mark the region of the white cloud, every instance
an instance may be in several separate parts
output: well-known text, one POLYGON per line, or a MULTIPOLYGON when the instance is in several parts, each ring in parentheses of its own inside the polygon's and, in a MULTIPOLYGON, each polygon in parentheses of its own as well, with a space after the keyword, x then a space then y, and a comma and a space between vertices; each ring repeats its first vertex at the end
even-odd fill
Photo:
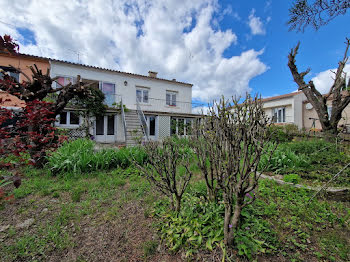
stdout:
MULTIPOLYGON (((176 0, 162 1, 132 0, 106 1, 100 0, 82 1, 78 0, 66 1, 41 1, 27 0, 25 5, 19 1, 0 1, 0 10, 5 10, 6 17, 0 14, 0 19, 21 28, 27 28, 34 32, 36 44, 21 45, 21 52, 61 59, 77 62, 78 53, 82 63, 136 73, 145 74, 150 70, 159 72, 160 77, 189 82, 194 84, 193 91, 193 97, 206 101, 222 96, 242 95, 249 90, 249 81, 256 76, 265 72, 268 68, 259 58, 263 51, 249 50, 230 57, 224 57, 223 52, 238 41, 236 34, 231 30, 222 30, 218 27, 214 27, 212 23, 218 15, 220 8, 216 0, 204 0, 182 1, 176 0)), ((0 23, 0 34, 9 33, 21 41, 22 37, 13 27, 0 23)), ((230 15, 230 8, 225 12, 230 15)), ((256 21, 261 22, 258 17, 256 21)))
POLYGON ((262 22, 260 17, 255 16, 255 9, 252 9, 252 10, 248 18, 248 24, 251 30, 251 33, 254 35, 265 35, 266 33, 263 22, 262 22))
MULTIPOLYGON (((334 81, 335 74, 331 72, 336 72, 337 69, 331 69, 319 73, 313 78, 312 79, 317 90, 321 92, 323 94, 328 93, 334 81)), ((349 81, 350 77, 350 64, 346 64, 343 71, 347 73, 347 81, 349 81)))
POLYGON ((209 111, 209 107, 207 106, 200 106, 192 108, 192 112, 193 114, 197 114, 208 115, 209 111))

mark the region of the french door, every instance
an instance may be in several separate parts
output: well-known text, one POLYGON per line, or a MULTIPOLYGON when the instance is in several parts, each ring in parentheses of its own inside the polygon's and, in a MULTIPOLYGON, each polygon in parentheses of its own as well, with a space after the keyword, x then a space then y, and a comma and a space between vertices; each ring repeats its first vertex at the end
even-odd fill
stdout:
POLYGON ((116 141, 116 115, 106 115, 104 116, 98 116, 96 117, 95 126, 95 134, 96 140, 97 142, 108 143, 112 143, 116 141))

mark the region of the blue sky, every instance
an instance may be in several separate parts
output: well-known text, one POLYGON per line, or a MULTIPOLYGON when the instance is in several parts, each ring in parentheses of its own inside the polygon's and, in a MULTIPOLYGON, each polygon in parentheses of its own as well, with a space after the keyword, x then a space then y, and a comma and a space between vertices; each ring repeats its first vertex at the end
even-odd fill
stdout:
POLYGON ((6 10, 0 14, 0 33, 12 34, 20 43, 22 52, 121 70, 145 75, 150 70, 159 72, 160 77, 193 83, 193 100, 205 102, 219 98, 222 94, 226 96, 241 95, 248 91, 260 94, 264 97, 288 93, 297 90, 287 66, 287 55, 291 48, 301 41, 297 64, 300 69, 312 68, 308 79, 313 78, 319 85, 319 89, 324 92, 331 81, 329 69, 334 69, 344 53, 345 45, 345 37, 350 37, 350 14, 338 17, 318 31, 308 27, 304 33, 289 32, 286 23, 288 19, 288 9, 293 1, 262 0, 238 1, 220 0, 173 0, 163 1, 159 0, 109 1, 96 0, 86 1, 27 1, 27 6, 15 1, 6 0, 0 2, 0 9, 6 10))

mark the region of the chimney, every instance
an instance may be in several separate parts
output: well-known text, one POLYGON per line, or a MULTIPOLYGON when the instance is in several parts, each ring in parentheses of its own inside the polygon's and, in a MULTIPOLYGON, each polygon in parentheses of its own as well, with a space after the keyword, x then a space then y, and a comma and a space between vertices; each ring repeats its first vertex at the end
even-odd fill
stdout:
POLYGON ((158 72, 151 71, 147 72, 149 73, 149 77, 156 78, 157 78, 157 76, 158 72))

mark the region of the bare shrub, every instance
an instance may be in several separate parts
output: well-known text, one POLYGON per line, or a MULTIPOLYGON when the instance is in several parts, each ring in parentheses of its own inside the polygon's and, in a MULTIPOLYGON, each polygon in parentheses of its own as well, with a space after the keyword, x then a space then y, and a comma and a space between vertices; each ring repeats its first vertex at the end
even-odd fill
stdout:
MULTIPOLYGON (((264 112, 261 101, 257 96, 253 98, 248 95, 246 99, 243 103, 239 103, 239 99, 232 99, 232 104, 223 98, 209 109, 209 115, 205 117, 202 131, 200 132, 204 139, 197 138, 203 145, 195 147, 198 153, 205 155, 210 164, 210 172, 216 182, 211 181, 208 183, 210 187, 216 183, 223 193, 223 198, 225 207, 224 230, 224 240, 227 245, 233 245, 234 233, 238 227, 242 209, 253 202, 255 198, 254 190, 257 186, 260 176, 257 171, 261 156, 264 154, 272 155, 274 147, 268 146, 271 138, 268 134, 268 126, 271 122, 264 112), (207 148, 209 152, 203 154, 207 148)), ((199 156, 200 162, 204 162, 204 157, 199 156)))
POLYGON ((170 137, 163 140, 162 142, 154 141, 147 142, 144 146, 145 153, 147 154, 147 159, 143 165, 141 165, 136 162, 135 163, 140 169, 142 174, 162 193, 168 197, 170 201, 172 209, 178 212, 180 211, 181 203, 181 199, 192 176, 191 166, 192 152, 188 147, 182 147, 172 138, 170 137))

